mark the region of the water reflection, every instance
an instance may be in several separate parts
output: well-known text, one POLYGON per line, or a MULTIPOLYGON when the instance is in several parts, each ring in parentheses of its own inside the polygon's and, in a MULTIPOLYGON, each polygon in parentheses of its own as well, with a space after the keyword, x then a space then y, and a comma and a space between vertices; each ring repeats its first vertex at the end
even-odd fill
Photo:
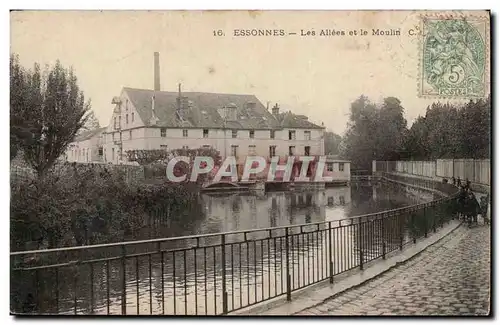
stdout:
MULTIPOLYGON (((206 238, 198 242, 201 248, 165 252, 104 262, 31 272, 16 275, 17 279, 33 290, 38 305, 37 312, 120 314, 124 298, 127 314, 216 314, 222 311, 223 260, 226 290, 228 299, 228 309, 232 310, 258 302, 286 291, 286 262, 284 230, 271 232, 256 232, 227 236, 225 252, 219 247, 221 237, 206 238), (126 295, 122 290, 125 283, 126 295)), ((357 184, 350 187, 329 188, 319 191, 289 192, 269 192, 262 196, 244 194, 200 195, 201 216, 190 216, 159 222, 153 218, 136 239, 143 239, 149 235, 160 237, 226 232, 329 221, 333 222, 355 216, 432 200, 432 195, 415 192, 409 188, 388 184, 357 184), (180 231, 173 235, 172 228, 180 231)), ((290 231, 290 252, 289 261, 292 287, 296 288, 325 279, 331 262, 336 275, 359 265, 361 247, 366 261, 378 256, 381 241, 386 241, 390 249, 397 246, 403 233, 403 222, 394 220, 382 220, 373 224, 341 226, 330 232, 323 226, 298 227, 290 231), (389 233, 382 229, 393 229, 389 233)), ((184 240, 166 244, 160 247, 164 250, 192 247, 193 241, 184 240)), ((142 252, 140 247, 126 253, 142 252)), ((143 252, 153 250, 145 246, 143 252)))

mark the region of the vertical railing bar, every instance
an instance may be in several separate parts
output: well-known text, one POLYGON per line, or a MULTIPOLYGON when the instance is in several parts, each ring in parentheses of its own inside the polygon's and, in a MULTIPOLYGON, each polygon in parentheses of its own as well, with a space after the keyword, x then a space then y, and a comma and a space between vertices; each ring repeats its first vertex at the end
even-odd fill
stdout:
POLYGON ((244 237, 246 244, 247 266, 247 305, 250 305, 250 262, 249 247, 249 243, 247 239, 247 235, 248 234, 244 233, 244 237))
MULTIPOLYGON (((74 285, 74 314, 77 315, 77 294, 78 282, 78 278, 79 272, 75 272, 74 285)), ((37 279, 38 277, 38 270, 35 271, 36 277, 37 279)), ((38 286, 38 280, 37 282, 37 288, 38 286)), ((38 300, 38 296, 37 294, 37 298, 38 300)))
MULTIPOLYGON (((305 244, 304 234, 302 231, 302 227, 300 227, 300 234, 302 242, 302 249, 300 249, 300 242, 299 245, 299 252, 302 253, 302 287, 305 287, 306 285, 306 257, 304 252, 304 248, 305 244)), ((309 268, 307 271, 309 272, 309 268)), ((299 287, 300 289, 300 285, 299 283, 299 287)))
POLYGON ((149 297, 150 311, 150 315, 152 315, 152 308, 153 304, 152 299, 152 262, 152 258, 151 254, 148 255, 149 269, 149 297))
MULTIPOLYGON (((281 235, 279 239, 280 243, 280 278, 281 292, 279 293, 283 294, 284 292, 284 281, 283 281, 284 279, 286 284, 286 274, 284 278, 283 274, 284 276, 283 260, 284 262, 283 255, 283 238, 281 235)), ((293 256, 292 254, 292 258, 293 260, 293 256)), ((285 267, 286 269, 286 266, 285 267)))
POLYGON ((214 314, 217 315, 217 290, 216 270, 216 248, 217 247, 213 246, 213 265, 214 269, 213 273, 214 283, 214 314))
MULTIPOLYGON (((307 249, 308 255, 308 272, 310 270, 312 274, 312 279, 314 283, 314 272, 315 274, 314 265, 314 240, 313 233, 309 233, 308 231, 307 235, 307 239, 308 245, 307 249), (310 269, 310 265, 311 263, 312 265, 312 269, 311 271, 310 269), (312 262, 310 263, 311 257, 310 255, 312 255, 312 262), (310 238, 310 237, 312 237, 312 243, 310 238), (311 251, 311 254, 308 252, 311 251)), ((311 282, 311 276, 309 273, 308 276, 308 286, 311 282)))
POLYGON ((232 243, 230 247, 231 247, 231 292, 232 310, 236 309, 235 308, 234 303, 234 259, 234 247, 233 249, 234 244, 232 243))
MULTIPOLYGON (((226 285, 226 252, 225 247, 226 245, 225 240, 225 236, 223 233, 221 236, 221 253, 222 277, 222 294, 223 314, 227 314, 228 310, 227 292, 226 285)), ((214 251, 215 253, 215 249, 214 247, 214 251)))
POLYGON ((162 298, 162 313, 164 316, 165 312, 165 277, 164 272, 165 274, 164 265, 164 258, 165 254, 161 249, 161 242, 158 242, 158 250, 160 254, 161 270, 161 276, 162 298))
POLYGON ((108 259, 106 262, 106 293, 107 311, 107 315, 110 315, 110 262, 108 259))
MULTIPOLYGON (((271 296, 271 275, 270 268, 271 258, 270 241, 270 236, 267 240, 268 256, 267 255, 268 265, 268 270, 267 274, 268 280, 268 298, 272 297, 271 296)), ((271 236, 271 233, 270 234, 271 236)))
POLYGON ((208 296, 207 289, 207 280, 208 276, 207 271, 207 246, 203 247, 204 254, 204 291, 205 295, 204 300, 205 311, 205 315, 208 315, 208 299, 207 294, 208 296))
POLYGON ((289 227, 286 227, 285 230, 285 235, 286 255, 286 264, 287 284, 287 301, 291 301, 291 289, 290 270, 289 250, 289 227))
POLYGON ((92 315, 94 312, 94 281, 93 283, 94 277, 94 269, 93 262, 91 262, 89 263, 90 271, 90 294, 90 307, 91 305, 90 311, 92 315))
POLYGON ((193 251, 194 257, 194 282, 195 282, 194 286, 195 294, 195 315, 198 315, 198 288, 197 280, 198 276, 197 263, 197 251, 199 247, 199 237, 196 237, 197 241, 196 246, 193 251))
POLYGON ((257 298, 257 249, 256 244, 257 240, 254 240, 253 242, 254 250, 253 248, 254 254, 254 288, 255 298, 254 303, 256 303, 258 299, 257 298))
POLYGON ((185 315, 189 314, 188 313, 188 304, 187 285, 188 281, 187 276, 187 260, 186 253, 187 255, 187 250, 183 250, 183 257, 184 285, 184 303, 185 315))
MULTIPOLYGON (((298 240, 298 234, 289 235, 291 246, 293 247, 290 252, 291 258, 291 277, 293 285, 293 289, 300 287, 300 261, 299 248, 300 246, 298 240), (297 278, 297 281, 294 279, 297 278)), ((286 292, 287 288, 286 260, 286 236, 283 240, 285 245, 285 249, 284 253, 285 255, 284 259, 285 263, 285 268, 283 272, 285 273, 284 282, 284 292, 286 292)))
POLYGON ((56 293, 56 314, 60 313, 59 312, 59 267, 56 267, 55 269, 55 273, 56 287, 55 285, 56 293))
POLYGON ((173 281, 173 303, 174 315, 178 314, 176 312, 176 260, 175 251, 172 251, 172 259, 173 259, 172 263, 173 271, 172 269, 173 281))
POLYGON ((243 304, 242 301, 242 281, 243 283, 242 274, 242 262, 241 243, 239 243, 239 253, 238 257, 239 265, 239 279, 240 303, 240 308, 241 308, 243 304))
POLYGON ((261 299, 264 300, 265 293, 264 282, 264 248, 263 250, 264 239, 261 239, 260 241, 261 259, 261 285, 262 291, 261 295, 261 299))
POLYGON ((328 224, 329 229, 328 236, 328 255, 329 271, 330 269, 329 275, 330 279, 330 283, 333 283, 333 274, 334 274, 332 258, 332 251, 333 247, 332 242, 332 225, 331 220, 328 224))
POLYGON ((277 244, 276 237, 273 238, 274 250, 274 261, 273 265, 274 271, 274 296, 277 296, 277 286, 278 288, 277 279, 277 244))
POLYGON ((136 256, 136 269, 135 267, 136 273, 136 299, 137 307, 136 305, 137 315, 141 314, 140 313, 140 309, 139 294, 139 258, 140 257, 136 256))
POLYGON ((126 246, 122 244, 122 302, 122 315, 126 315, 126 246))

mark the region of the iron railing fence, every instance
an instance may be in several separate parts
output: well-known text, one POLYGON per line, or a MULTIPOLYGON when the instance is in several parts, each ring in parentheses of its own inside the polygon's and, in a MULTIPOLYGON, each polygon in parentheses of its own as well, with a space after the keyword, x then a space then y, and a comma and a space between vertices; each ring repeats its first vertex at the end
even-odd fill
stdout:
POLYGON ((290 300, 293 292, 324 280, 334 281, 335 276, 356 268, 362 269, 366 263, 385 257, 388 253, 399 250, 440 227, 453 217, 453 205, 456 188, 451 185, 385 174, 384 179, 439 191, 443 195, 431 202, 335 221, 193 236, 107 244, 11 253, 11 312, 16 313, 57 314, 124 314, 212 315, 225 314, 284 295, 290 300))

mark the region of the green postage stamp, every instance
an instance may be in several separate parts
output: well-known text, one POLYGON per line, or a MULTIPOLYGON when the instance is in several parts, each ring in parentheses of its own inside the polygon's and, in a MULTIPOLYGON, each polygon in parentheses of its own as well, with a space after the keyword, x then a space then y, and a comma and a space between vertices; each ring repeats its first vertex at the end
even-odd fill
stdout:
POLYGON ((452 97, 485 97, 489 91, 489 17, 471 16, 454 17, 450 16, 421 16, 422 27, 421 52, 419 87, 419 96, 452 97))

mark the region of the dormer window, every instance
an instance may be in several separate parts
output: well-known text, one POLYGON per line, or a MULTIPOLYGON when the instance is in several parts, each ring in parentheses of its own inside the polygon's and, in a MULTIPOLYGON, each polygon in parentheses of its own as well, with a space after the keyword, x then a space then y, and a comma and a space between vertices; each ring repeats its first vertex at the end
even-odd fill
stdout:
POLYGON ((254 130, 250 130, 249 132, 249 136, 250 138, 254 138, 255 136, 255 131, 254 130))

